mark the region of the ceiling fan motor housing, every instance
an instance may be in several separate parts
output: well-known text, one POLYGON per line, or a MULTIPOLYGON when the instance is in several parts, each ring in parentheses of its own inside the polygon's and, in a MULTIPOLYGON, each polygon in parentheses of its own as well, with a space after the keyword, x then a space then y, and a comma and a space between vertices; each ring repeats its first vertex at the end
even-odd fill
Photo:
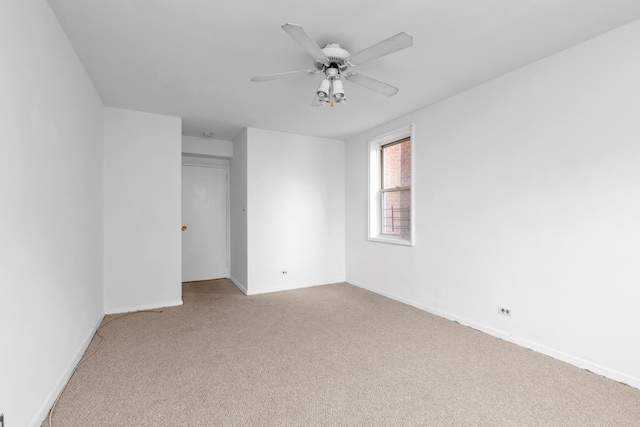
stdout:
MULTIPOLYGON (((350 57, 350 53, 346 50, 340 47, 339 43, 327 43, 321 50, 326 56, 329 62, 329 68, 334 64, 341 70, 345 70, 348 66, 345 62, 346 59, 350 57)), ((325 66, 322 62, 315 61, 315 66, 318 71, 324 70, 325 66)))

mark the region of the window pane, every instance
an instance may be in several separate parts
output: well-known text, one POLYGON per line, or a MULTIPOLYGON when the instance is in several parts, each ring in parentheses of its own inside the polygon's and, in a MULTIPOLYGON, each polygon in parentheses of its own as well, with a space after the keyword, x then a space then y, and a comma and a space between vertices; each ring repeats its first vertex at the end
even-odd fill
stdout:
POLYGON ((369 181, 368 240, 407 246, 413 246, 414 214, 415 208, 411 205, 412 191, 412 173, 411 169, 412 157, 412 146, 411 137, 413 130, 413 125, 408 125, 369 140, 369 181))
POLYGON ((410 234, 411 226, 410 221, 411 215, 411 195, 410 190, 403 190, 399 191, 391 191, 382 193, 382 203, 383 207, 382 218, 382 234, 398 236, 406 238, 410 238, 410 234))
POLYGON ((408 187, 411 185, 411 141, 407 140, 400 143, 396 143, 382 146, 382 188, 389 189, 389 188, 408 187))

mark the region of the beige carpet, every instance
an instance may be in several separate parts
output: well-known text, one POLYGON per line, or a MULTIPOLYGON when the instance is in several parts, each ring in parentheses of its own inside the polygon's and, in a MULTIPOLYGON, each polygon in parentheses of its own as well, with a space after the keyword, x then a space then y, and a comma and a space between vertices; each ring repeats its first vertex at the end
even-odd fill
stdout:
POLYGON ((139 313, 117 319, 101 329, 106 341, 97 354, 78 368, 58 404, 53 417, 53 426, 364 426, 640 426, 640 390, 610 380, 344 283, 256 296, 243 296, 228 280, 219 280, 184 285, 184 306, 165 309, 161 314, 139 313))

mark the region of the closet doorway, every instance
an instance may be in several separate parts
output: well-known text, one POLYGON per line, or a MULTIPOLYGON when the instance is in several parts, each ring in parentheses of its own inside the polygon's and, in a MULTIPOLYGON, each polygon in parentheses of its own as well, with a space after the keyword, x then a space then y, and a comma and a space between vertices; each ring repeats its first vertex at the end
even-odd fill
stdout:
POLYGON ((182 167, 182 282, 188 282, 229 277, 229 164, 228 160, 183 156, 182 167))

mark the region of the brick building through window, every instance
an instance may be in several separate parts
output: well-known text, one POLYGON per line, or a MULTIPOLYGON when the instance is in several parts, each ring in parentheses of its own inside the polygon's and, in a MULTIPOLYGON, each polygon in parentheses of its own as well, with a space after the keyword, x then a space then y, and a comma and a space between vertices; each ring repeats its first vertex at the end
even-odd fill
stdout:
POLYGON ((381 234, 400 237, 408 239, 411 234, 411 138, 406 138, 380 146, 381 180, 380 184, 381 198, 381 234))

